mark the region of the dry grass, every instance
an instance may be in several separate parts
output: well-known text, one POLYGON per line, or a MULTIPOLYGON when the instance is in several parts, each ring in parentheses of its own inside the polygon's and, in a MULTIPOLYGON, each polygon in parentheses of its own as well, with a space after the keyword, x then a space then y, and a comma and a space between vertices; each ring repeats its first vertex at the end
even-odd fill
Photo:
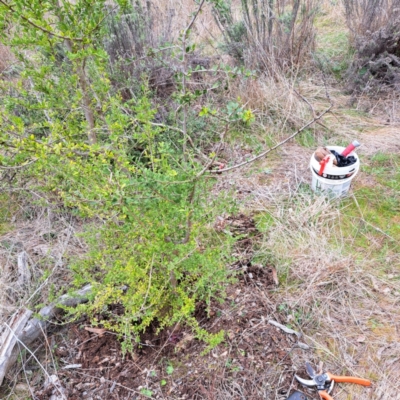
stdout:
MULTIPOLYGON (((239 196, 244 209, 256 210, 260 226, 264 226, 265 235, 254 258, 261 261, 274 260, 280 280, 280 287, 272 294, 265 291, 264 298, 272 304, 284 306, 279 311, 286 316, 286 324, 304 333, 305 341, 313 349, 293 355, 293 372, 303 369, 306 359, 317 365, 322 360, 326 369, 334 373, 352 375, 368 378, 374 383, 371 389, 349 384, 338 384, 333 397, 338 400, 361 399, 389 400, 398 398, 400 371, 399 321, 400 313, 398 302, 400 292, 399 273, 400 259, 397 253, 382 261, 376 250, 390 242, 389 238, 377 231, 370 237, 371 245, 369 249, 363 250, 354 248, 354 243, 363 232, 359 231, 351 235, 341 228, 347 211, 339 201, 332 201, 310 193, 305 184, 309 181, 309 171, 303 164, 307 162, 309 154, 295 163, 301 167, 295 171, 289 149, 281 154, 284 165, 280 171, 293 171, 284 175, 278 172, 275 182, 260 184, 259 179, 263 172, 253 173, 247 177, 231 176, 229 181, 235 181, 235 187, 245 194, 239 196)), ((240 391, 244 383, 226 381, 219 387, 214 399, 232 399, 241 398, 240 391)), ((255 378, 250 382, 246 382, 247 387, 253 385, 254 399, 262 398, 267 388, 265 384, 268 380, 255 378)), ((258 299, 259 294, 256 289, 252 295, 254 299, 258 299)), ((293 155, 300 149, 293 146, 293 155)), ((277 376, 269 378, 276 383, 277 376)), ((362 214, 357 221, 362 223, 362 214)), ((357 199, 357 190, 353 194, 357 199)), ((275 371, 279 374, 279 365, 275 371)))
MULTIPOLYGON (((197 5, 192 0, 182 0, 178 1, 170 0, 162 0, 160 1, 152 2, 150 6, 154 13, 154 15, 157 19, 154 28, 159 31, 157 36, 161 37, 165 32, 166 29, 174 35, 175 39, 178 37, 180 31, 190 22, 192 14, 197 10, 197 5), (167 22, 168 26, 165 25, 167 22)), ((210 36, 216 40, 218 40, 218 28, 213 17, 211 4, 206 4, 198 18, 195 25, 193 37, 195 37, 197 43, 203 43, 204 40, 209 41, 210 36)))
POLYGON ((20 305, 27 305, 31 307, 37 304, 48 302, 52 295, 69 286, 70 275, 67 266, 68 258, 85 250, 84 244, 76 236, 76 232, 80 225, 69 216, 53 212, 51 208, 34 208, 30 207, 17 214, 17 218, 8 232, 0 236, 0 323, 3 323, 20 305), (24 268, 18 267, 18 260, 24 253, 26 261, 24 268), (32 216, 27 218, 27 212, 32 216))
POLYGON ((0 74, 9 67, 14 60, 14 58, 12 54, 8 48, 1 43, 0 44, 0 74))
MULTIPOLYGON (((384 260, 380 249, 393 245, 393 241, 381 231, 363 233, 364 219, 361 210, 359 216, 352 219, 361 228, 352 232, 341 228, 347 215, 346 208, 337 201, 332 201, 311 194, 308 187, 311 179, 308 164, 312 151, 292 142, 266 160, 219 178, 219 189, 235 193, 244 210, 256 211, 263 224, 267 225, 265 236, 255 257, 275 260, 282 285, 270 300, 278 304, 286 304, 287 323, 301 329, 313 351, 298 358, 293 368, 301 369, 306 358, 316 363, 323 361, 327 369, 335 373, 350 374, 371 379, 374 385, 371 389, 342 384, 335 389, 334 398, 339 400, 362 399, 386 400, 399 398, 400 358, 399 308, 398 303, 400 291, 399 276, 400 258, 397 251, 390 251, 384 260), (366 249, 355 247, 358 239, 366 235, 370 245, 366 249)), ((350 106, 349 97, 344 95, 336 88, 330 88, 329 92, 336 105, 335 110, 322 121, 330 129, 315 136, 316 144, 343 142, 356 138, 363 144, 359 151, 363 160, 380 152, 398 154, 400 150, 400 144, 397 132, 399 128, 394 119, 389 125, 385 118, 384 107, 396 109, 390 101, 378 100, 379 104, 368 114, 350 106)), ((326 105, 323 86, 310 81, 302 81, 298 90, 314 104, 317 109, 326 105)), ((363 172, 355 179, 362 185, 364 181, 373 185, 374 177, 363 172)), ((219 399, 232 398, 233 388, 220 387, 219 399)), ((248 90, 255 100, 262 98, 260 88, 248 90)), ((346 204, 355 208, 356 199, 346 204)), ((357 184, 352 196, 358 197, 357 184)), ((258 391, 262 394, 262 386, 258 383, 258 391)))
MULTIPOLYGON (((289 130, 298 128, 305 123, 308 119, 312 119, 312 113, 309 107, 296 92, 296 77, 288 78, 283 73, 274 77, 264 75, 256 79, 250 79, 239 81, 231 91, 232 98, 240 98, 242 103, 254 111, 260 118, 265 126, 265 130, 273 131, 272 133, 282 133, 289 130)), ((314 103, 314 98, 309 100, 314 103)))
MULTIPOLYGON (((9 219, 8 232, 0 235, 0 347, 3 345, 1 335, 12 315, 23 306, 36 312, 36 305, 40 308, 50 303, 60 293, 65 293, 70 286, 71 277, 68 265, 70 258, 87 250, 77 235, 82 224, 68 214, 55 211, 50 207, 44 207, 34 206, 26 201, 18 202, 10 196, 14 208, 9 219), (25 263, 21 264, 21 258, 25 258, 25 263)), ((41 343, 36 342, 27 353, 21 347, 20 360, 7 374, 8 385, 3 385, 0 391, 0 397, 4 399, 17 400, 31 398, 33 384, 31 378, 32 370, 26 371, 29 361, 34 357, 38 362, 36 366, 39 370, 38 375, 49 375, 47 371, 54 366, 53 348, 45 334, 45 341, 41 343), (52 361, 48 363, 47 357, 52 361)))
MULTIPOLYGON (((286 322, 303 332, 312 351, 301 354, 294 358, 294 370, 302 368, 306 359, 317 364, 322 361, 327 369, 334 373, 354 375, 371 379, 374 387, 368 389, 354 385, 339 384, 335 390, 334 398, 339 400, 362 399, 390 400, 398 398, 400 371, 399 321, 400 315, 398 301, 400 292, 399 275, 400 260, 399 253, 391 251, 383 261, 379 249, 393 245, 392 240, 379 230, 367 234, 370 245, 366 250, 355 246, 356 241, 365 234, 361 229, 351 233, 341 228, 347 215, 346 208, 338 201, 332 201, 312 194, 309 189, 310 177, 308 162, 312 151, 293 143, 281 149, 273 157, 258 164, 219 178, 219 190, 233 192, 245 211, 254 210, 266 233, 254 258, 265 261, 273 259, 278 270, 281 286, 273 295, 266 295, 271 303, 285 305, 282 311, 286 314, 286 322)), ((339 109, 325 123, 337 124, 334 130, 335 138, 346 139, 356 132, 355 127, 362 123, 365 131, 359 137, 365 144, 360 151, 365 157, 384 151, 395 151, 394 144, 399 145, 392 127, 381 128, 373 117, 350 116, 339 109)), ((235 382, 226 382, 218 388, 216 399, 233 399, 241 390, 235 382)), ((253 382, 245 383, 254 386, 255 398, 261 398, 266 388, 255 377, 253 382)), ((353 217, 353 221, 362 227, 365 222, 360 209, 359 217, 353 217)), ((356 182, 361 179, 373 180, 372 176, 356 177, 356 182)), ((358 197, 358 191, 354 190, 353 196, 358 197)))
MULTIPOLYGON (((397 364, 400 354, 397 342, 399 338, 396 322, 400 316, 396 305, 400 288, 398 282, 391 280, 379 267, 379 261, 369 255, 349 252, 346 247, 352 239, 344 236, 339 228, 342 216, 338 206, 323 199, 307 195, 295 194, 285 207, 276 207, 272 214, 275 222, 274 228, 269 231, 264 250, 273 251, 279 254, 286 254, 288 271, 283 295, 292 310, 301 309, 311 314, 309 323, 302 327, 316 351, 315 356, 323 360, 330 369, 339 372, 345 372, 367 377, 374 381, 374 389, 362 398, 381 399, 396 398, 400 388, 397 384, 383 390, 388 377, 393 382, 398 382, 400 375, 398 368, 393 368, 393 362, 397 364), (390 358, 381 356, 391 348, 390 358)), ((336 399, 348 399, 349 392, 355 399, 362 395, 358 387, 348 386, 346 392, 334 394, 336 399)), ((271 207, 267 212, 271 213, 271 207)))

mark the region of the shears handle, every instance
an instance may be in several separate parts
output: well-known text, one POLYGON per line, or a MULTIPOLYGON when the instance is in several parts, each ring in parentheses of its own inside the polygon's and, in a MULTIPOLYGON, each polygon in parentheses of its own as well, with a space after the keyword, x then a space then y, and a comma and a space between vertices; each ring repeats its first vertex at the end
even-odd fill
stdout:
POLYGON ((354 377, 344 376, 338 376, 328 373, 327 374, 328 376, 331 381, 333 380, 337 383, 352 383, 365 386, 370 386, 372 382, 366 379, 354 377))
POLYGON ((324 391, 320 391, 318 392, 321 398, 325 400, 334 400, 325 390, 324 391))

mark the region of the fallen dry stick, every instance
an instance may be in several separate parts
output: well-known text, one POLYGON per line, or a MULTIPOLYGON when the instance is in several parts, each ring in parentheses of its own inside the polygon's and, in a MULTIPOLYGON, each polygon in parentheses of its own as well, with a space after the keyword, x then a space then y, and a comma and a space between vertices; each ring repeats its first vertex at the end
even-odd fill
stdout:
POLYGON ((269 320, 268 323, 277 327, 283 331, 288 334, 293 334, 300 338, 301 336, 302 335, 298 332, 285 326, 285 325, 279 323, 273 320, 269 320))
POLYGON ((26 347, 39 337, 55 316, 61 312, 60 306, 66 306, 73 307, 78 305, 87 301, 87 297, 91 290, 91 285, 88 285, 76 292, 74 296, 66 295, 61 296, 57 301, 41 309, 39 313, 39 317, 31 317, 33 313, 26 308, 22 308, 15 313, 8 324, 8 328, 4 329, 0 339, 0 387, 2 384, 5 376, 7 372, 16 361, 18 357, 19 351, 18 343, 22 343, 26 347))
POLYGON ((102 328, 98 328, 86 327, 84 329, 89 332, 96 334, 100 337, 101 337, 105 334, 106 330, 107 329, 102 328))

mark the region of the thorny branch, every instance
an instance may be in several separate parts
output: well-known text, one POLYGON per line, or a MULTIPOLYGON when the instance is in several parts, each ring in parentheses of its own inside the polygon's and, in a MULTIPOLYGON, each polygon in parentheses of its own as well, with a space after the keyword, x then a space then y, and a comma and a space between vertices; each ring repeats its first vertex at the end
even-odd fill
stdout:
MULTIPOLYGON (((194 201, 196 186, 196 184, 200 177, 214 164, 215 160, 219 154, 224 143, 224 139, 228 131, 229 125, 227 122, 224 130, 221 134, 220 141, 213 157, 206 165, 196 176, 193 182, 193 187, 188 200, 191 207, 194 201)), ((185 238, 178 244, 185 244, 189 242, 191 232, 192 224, 192 217, 193 209, 191 209, 188 214, 187 218, 186 227, 186 233, 185 238)))
MULTIPOLYGON (((185 236, 181 241, 175 242, 173 243, 176 244, 184 244, 188 243, 190 238, 192 227, 192 220, 193 208, 191 208, 188 213, 186 221, 186 232, 185 236)), ((189 206, 192 207, 194 201, 195 195, 197 179, 193 182, 193 186, 188 198, 189 206)))
POLYGON ((185 36, 186 36, 188 32, 192 27, 194 23, 202 9, 203 5, 204 7, 205 0, 202 0, 197 10, 193 16, 191 21, 185 30, 184 35, 185 36))
MULTIPOLYGON (((183 66, 182 83, 182 92, 184 96, 186 95, 187 77, 187 53, 186 44, 188 36, 190 30, 197 18, 206 0, 202 0, 198 7, 189 24, 184 31, 182 35, 182 62, 183 66)), ((183 108, 183 116, 182 129, 184 134, 183 143, 183 157, 186 162, 187 144, 188 138, 189 136, 187 132, 187 105, 188 104, 184 103, 183 108)))
POLYGON ((273 147, 252 158, 251 159, 235 165, 230 167, 218 170, 211 170, 210 173, 220 173, 229 171, 249 164, 253 162, 266 156, 266 155, 280 147, 295 137, 311 125, 319 120, 332 109, 334 104, 331 101, 331 105, 325 110, 298 130, 293 134, 273 147))
MULTIPOLYGON (((223 145, 225 137, 229 127, 229 124, 227 123, 223 132, 221 135, 220 141, 213 157, 206 165, 203 169, 204 170, 200 171, 196 177, 196 179, 200 178, 215 162, 215 160, 219 154, 223 145)), ((219 164, 222 165, 224 164, 219 164)))

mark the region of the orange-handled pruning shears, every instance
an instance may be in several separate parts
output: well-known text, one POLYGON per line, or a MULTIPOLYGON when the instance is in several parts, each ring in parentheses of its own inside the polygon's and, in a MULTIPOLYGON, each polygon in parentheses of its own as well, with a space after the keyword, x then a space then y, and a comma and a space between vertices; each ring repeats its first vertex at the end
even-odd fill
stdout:
POLYGON ((313 387, 317 389, 319 394, 322 399, 327 400, 334 400, 330 395, 331 392, 335 383, 353 383, 365 386, 370 386, 371 384, 370 380, 355 377, 345 376, 337 376, 327 372, 318 375, 307 361, 306 366, 307 372, 312 379, 308 380, 302 378, 296 375, 295 376, 298 382, 307 387, 313 387))

